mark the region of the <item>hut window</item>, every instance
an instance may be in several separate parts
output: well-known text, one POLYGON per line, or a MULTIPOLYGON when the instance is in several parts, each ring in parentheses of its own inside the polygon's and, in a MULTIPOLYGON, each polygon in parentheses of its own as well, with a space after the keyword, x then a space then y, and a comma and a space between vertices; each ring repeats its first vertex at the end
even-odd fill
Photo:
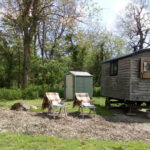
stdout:
POLYGON ((117 75, 118 73, 118 61, 113 61, 111 62, 110 63, 110 75, 113 76, 117 75))
POLYGON ((141 76, 139 77, 144 78, 150 78, 150 60, 147 60, 141 59, 141 76))
POLYGON ((144 71, 150 71, 150 62, 144 62, 144 71))

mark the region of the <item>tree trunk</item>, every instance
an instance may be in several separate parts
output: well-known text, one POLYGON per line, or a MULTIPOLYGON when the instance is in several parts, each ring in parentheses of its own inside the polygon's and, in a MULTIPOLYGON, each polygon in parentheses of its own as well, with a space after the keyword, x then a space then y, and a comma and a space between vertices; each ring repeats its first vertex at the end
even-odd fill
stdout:
POLYGON ((143 33, 140 34, 139 49, 141 49, 139 50, 143 49, 144 42, 143 33))
POLYGON ((56 41, 55 41, 51 49, 50 54, 50 58, 53 58, 54 54, 54 50, 56 46, 56 41))
POLYGON ((33 48, 34 52, 33 51, 34 56, 37 56, 36 44, 37 38, 37 34, 35 34, 34 37, 34 50, 33 48))
POLYGON ((13 63, 13 54, 9 54, 7 58, 8 64, 7 62, 8 67, 7 65, 8 68, 7 73, 7 81, 6 79, 7 83, 6 85, 8 89, 9 87, 10 89, 10 87, 12 84, 11 85, 12 81, 12 77, 13 63))
POLYGON ((25 89, 28 85, 29 75, 29 71, 30 57, 30 48, 31 42, 30 38, 26 35, 24 37, 24 57, 23 72, 23 84, 22 88, 25 89))
POLYGON ((18 88, 20 88, 21 84, 21 60, 19 46, 18 49, 18 63, 19 67, 18 72, 18 88))

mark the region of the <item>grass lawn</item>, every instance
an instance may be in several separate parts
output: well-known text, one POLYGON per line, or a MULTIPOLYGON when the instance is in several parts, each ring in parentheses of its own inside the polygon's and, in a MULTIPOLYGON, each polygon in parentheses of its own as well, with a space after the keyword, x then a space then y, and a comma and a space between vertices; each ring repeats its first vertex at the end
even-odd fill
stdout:
POLYGON ((108 141, 88 140, 72 139, 74 140, 59 139, 61 138, 42 136, 38 136, 34 137, 34 136, 18 134, 6 133, 1 133, 0 136, 0 150, 148 150, 150 149, 150 145, 146 144, 142 142, 120 142, 108 141))
MULTIPOLYGON (((35 112, 42 112, 43 110, 41 110, 42 100, 43 99, 37 99, 33 100, 0 100, 0 107, 11 108, 11 107, 14 103, 21 102, 26 102, 32 105, 34 105, 38 107, 38 109, 37 110, 33 110, 33 109, 30 111, 35 112)), ((96 101, 94 103, 96 107, 96 114, 101 115, 112 116, 113 114, 111 110, 107 110, 105 107, 105 99, 102 97, 95 97, 92 99, 96 101)), ((74 112, 78 111, 78 107, 72 108, 73 104, 73 101, 65 101, 65 103, 67 107, 67 112, 74 112)), ((89 111, 88 109, 84 111, 89 111)), ((44 110, 44 112, 48 111, 46 110, 44 110)))

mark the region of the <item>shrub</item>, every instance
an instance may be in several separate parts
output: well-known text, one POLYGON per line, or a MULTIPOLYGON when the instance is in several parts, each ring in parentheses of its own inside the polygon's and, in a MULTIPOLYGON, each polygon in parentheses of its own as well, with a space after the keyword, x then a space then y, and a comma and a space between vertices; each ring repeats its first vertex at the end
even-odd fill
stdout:
POLYGON ((50 86, 46 84, 42 84, 44 85, 39 86, 38 93, 39 91, 39 97, 43 98, 41 97, 43 97, 45 93, 50 91, 50 86))
POLYGON ((12 100, 17 99, 21 99, 22 97, 22 90, 20 89, 11 89, 1 88, 0 91, 0 99, 12 100))
POLYGON ((100 95, 101 88, 99 87, 94 87, 93 94, 94 97, 99 97, 100 95))
POLYGON ((54 87, 50 87, 50 91, 49 89, 50 92, 55 92, 59 93, 60 97, 62 97, 63 99, 64 95, 64 87, 62 85, 58 84, 57 83, 54 87))
POLYGON ((13 86, 13 89, 9 89, 3 88, 0 89, 0 99, 12 100, 21 99, 36 99, 40 97, 43 98, 43 97, 46 91, 47 92, 55 92, 59 93, 60 97, 63 97, 64 95, 64 89, 62 85, 56 84, 55 86, 51 87, 49 85, 45 84, 41 85, 38 85, 40 86, 34 85, 30 85, 25 89, 20 89, 15 87, 15 89, 13 86))
POLYGON ((30 85, 22 91, 22 98, 25 99, 35 99, 39 97, 39 86, 31 85, 30 85))

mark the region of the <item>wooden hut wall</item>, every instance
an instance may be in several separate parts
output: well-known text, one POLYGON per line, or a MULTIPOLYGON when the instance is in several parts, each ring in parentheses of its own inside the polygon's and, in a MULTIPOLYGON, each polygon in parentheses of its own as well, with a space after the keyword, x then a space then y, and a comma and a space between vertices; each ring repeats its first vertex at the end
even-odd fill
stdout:
POLYGON ((131 85, 130 90, 130 100, 137 101, 150 101, 150 79, 144 79, 140 78, 140 66, 141 58, 148 59, 150 59, 150 52, 143 52, 143 53, 135 55, 131 57, 131 72, 130 87, 131 85))
POLYGON ((118 74, 115 76, 110 76, 110 62, 109 62, 102 64, 102 68, 101 83, 102 90, 101 91, 101 95, 103 96, 110 97, 114 98, 121 99, 129 100, 130 96, 129 94, 130 90, 130 57, 129 57, 127 58, 126 58, 118 60, 118 74))

